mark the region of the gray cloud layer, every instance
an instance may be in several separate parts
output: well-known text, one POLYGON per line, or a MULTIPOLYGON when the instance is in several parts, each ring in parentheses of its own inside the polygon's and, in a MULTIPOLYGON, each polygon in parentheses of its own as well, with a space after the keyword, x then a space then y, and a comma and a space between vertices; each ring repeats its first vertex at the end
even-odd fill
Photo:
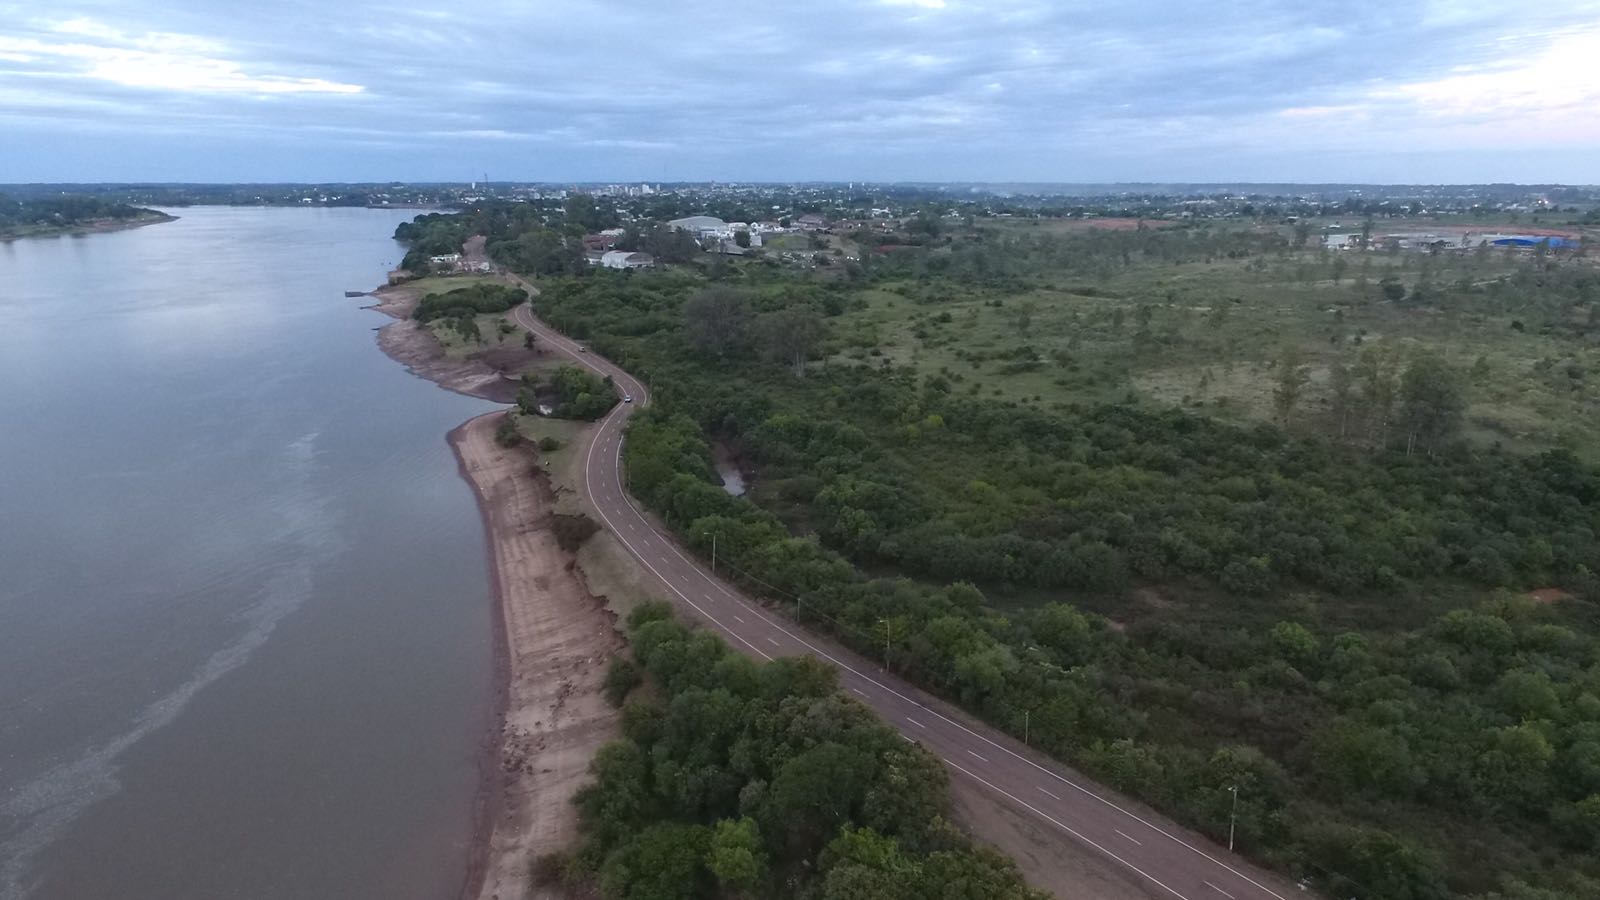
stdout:
POLYGON ((1600 2, 1548 4, 1508 11, 1503 3, 1320 4, 1256 0, 1223 4, 927 0, 742 4, 711 2, 602 3, 579 0, 413 4, 130 0, 70 0, 50 7, 0 7, 0 180, 368 180, 393 178, 612 179, 756 179, 1600 181, 1600 2))

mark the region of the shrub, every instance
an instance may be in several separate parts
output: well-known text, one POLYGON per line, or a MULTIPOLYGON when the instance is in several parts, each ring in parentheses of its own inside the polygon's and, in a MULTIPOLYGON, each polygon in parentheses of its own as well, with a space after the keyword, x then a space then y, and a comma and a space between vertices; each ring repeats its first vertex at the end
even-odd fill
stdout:
POLYGON ((552 528, 559 546, 567 552, 574 552, 591 536, 599 530, 599 526, 586 515, 580 513, 572 515, 555 515, 552 520, 552 528))

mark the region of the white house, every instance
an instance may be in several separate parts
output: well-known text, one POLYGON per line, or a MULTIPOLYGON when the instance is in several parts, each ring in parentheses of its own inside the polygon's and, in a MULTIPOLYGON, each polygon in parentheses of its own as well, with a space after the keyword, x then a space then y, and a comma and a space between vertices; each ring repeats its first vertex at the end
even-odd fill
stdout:
POLYGON ((668 227, 689 233, 698 239, 731 237, 732 231, 728 223, 717 217, 700 215, 681 218, 667 222, 668 227))
POLYGON ((648 268, 654 264, 654 258, 648 253, 613 250, 605 252, 601 255, 599 264, 605 268, 616 269, 633 269, 648 268))

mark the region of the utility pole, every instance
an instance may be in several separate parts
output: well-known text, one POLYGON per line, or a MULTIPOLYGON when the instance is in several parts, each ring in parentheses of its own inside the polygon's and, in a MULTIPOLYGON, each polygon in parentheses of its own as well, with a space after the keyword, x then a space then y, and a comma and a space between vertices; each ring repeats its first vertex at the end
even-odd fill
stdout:
POLYGON ((1230 852, 1234 851, 1235 835, 1235 830, 1237 814, 1238 792, 1238 785, 1233 785, 1229 789, 1232 794, 1232 810, 1230 816, 1230 824, 1228 846, 1230 852))

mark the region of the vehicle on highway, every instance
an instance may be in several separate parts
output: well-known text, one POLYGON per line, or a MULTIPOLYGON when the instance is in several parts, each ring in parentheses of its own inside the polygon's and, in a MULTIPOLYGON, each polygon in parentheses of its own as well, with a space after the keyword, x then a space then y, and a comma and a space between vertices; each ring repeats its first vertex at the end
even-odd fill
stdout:
POLYGON ((623 399, 623 403, 632 403, 633 399, 631 395, 626 395, 623 399))

